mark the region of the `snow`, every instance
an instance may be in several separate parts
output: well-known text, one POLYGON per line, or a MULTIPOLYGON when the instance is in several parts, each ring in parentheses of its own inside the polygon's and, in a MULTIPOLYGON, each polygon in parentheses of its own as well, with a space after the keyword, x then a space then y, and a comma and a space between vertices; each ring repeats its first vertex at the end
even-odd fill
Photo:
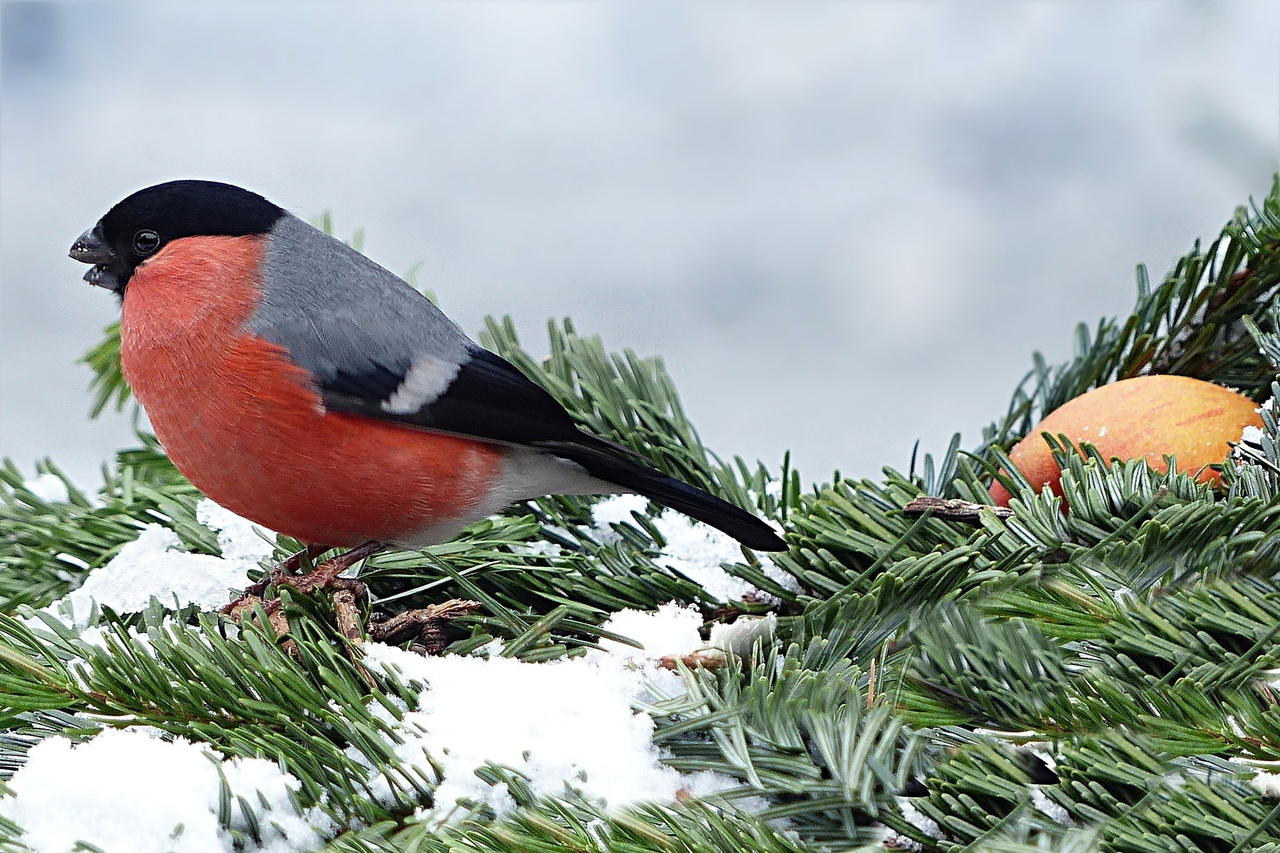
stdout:
POLYGON ((1031 786, 1030 792, 1032 805, 1042 813, 1061 825, 1068 826, 1073 826, 1074 824, 1067 809, 1055 801, 1049 798, 1039 786, 1031 786))
POLYGON ((60 553, 55 556, 59 561, 67 563, 80 570, 89 570, 90 564, 84 560, 74 555, 66 553, 60 553))
POLYGON ((123 614, 145 610, 154 595, 165 607, 195 605, 203 609, 212 609, 227 604, 234 592, 248 585, 248 571, 272 553, 273 546, 248 522, 205 498, 197 507, 197 519, 216 532, 223 557, 183 552, 177 533, 158 524, 148 524, 133 542, 127 543, 111 561, 90 573, 82 586, 46 609, 79 629, 88 623, 94 602, 123 614))
POLYGON ((531 541, 515 543, 512 547, 513 552, 520 556, 533 557, 544 557, 557 558, 563 555, 563 548, 556 543, 545 540, 535 540, 531 541))
POLYGON ((944 836, 941 828, 935 820, 923 814, 916 809, 910 798, 902 797, 897 797, 896 801, 903 817, 907 822, 924 833, 934 838, 943 838, 944 836))
MULTIPOLYGON (((666 509, 652 521, 666 543, 656 562, 689 578, 704 588, 713 602, 732 602, 742 600, 767 601, 773 598, 744 580, 728 573, 722 567, 723 563, 739 563, 743 561, 741 546, 730 536, 708 525, 693 520, 674 510, 666 509)), ((607 541, 617 535, 608 525, 632 520, 632 512, 644 513, 648 505, 647 499, 636 495, 618 495, 599 501, 593 509, 594 530, 607 541)), ((758 555, 763 573, 785 589, 795 592, 801 588, 794 578, 780 569, 766 556, 758 555)))
POLYGON ((635 711, 632 703, 651 699, 654 682, 665 677, 678 686, 679 680, 673 674, 631 666, 621 657, 602 652, 544 663, 527 663, 508 658, 456 656, 428 658, 383 645, 366 644, 366 665, 398 671, 403 680, 418 680, 428 685, 418 698, 419 710, 406 713, 396 732, 403 741, 394 746, 398 758, 432 778, 429 754, 441 771, 433 809, 426 819, 441 823, 460 819, 470 812, 463 800, 490 806, 499 816, 510 812, 516 805, 504 785, 489 786, 474 773, 490 762, 510 767, 526 777, 537 796, 562 795, 568 786, 612 809, 645 801, 673 802, 680 791, 710 792, 738 785, 737 780, 713 774, 684 775, 659 763, 659 752, 651 739, 654 726, 650 716, 635 711), (511 707, 511 696, 521 696, 518 712, 511 707))
MULTIPOLYGON (((300 783, 263 758, 220 760, 201 746, 181 739, 164 742, 145 730, 106 730, 78 746, 63 736, 53 736, 34 746, 8 785, 13 795, 0 800, 0 813, 25 829, 21 841, 37 853, 63 853, 83 841, 103 850, 136 853, 232 853, 232 835, 217 824, 221 771, 230 787, 233 805, 241 796, 256 809, 263 844, 246 846, 245 850, 284 853, 317 849, 322 837, 313 824, 332 834, 321 814, 298 814, 288 793, 300 783)), ((232 826, 242 832, 249 828, 236 804, 232 808, 232 826)))
MULTIPOLYGON (((762 600, 771 598, 744 580, 728 573, 722 567, 722 563, 738 563, 743 561, 741 546, 730 536, 708 525, 693 520, 673 510, 666 510, 653 521, 667 543, 656 562, 676 571, 698 583, 717 601, 762 600)), ((794 578, 777 568, 768 557, 760 556, 761 569, 766 575, 786 589, 798 591, 799 587, 794 578)))
POLYGON ((640 495, 632 494, 621 494, 603 499, 594 505, 592 512, 593 520, 598 531, 608 537, 616 538, 616 534, 611 529, 609 525, 626 522, 635 522, 632 513, 645 514, 649 503, 648 499, 640 495))
POLYGON ((1265 796, 1273 799, 1280 796, 1280 774, 1276 774, 1263 770, 1255 769, 1256 774, 1252 780, 1252 784, 1265 796))
POLYGON ((275 534, 268 534, 266 538, 252 523, 206 498, 198 502, 196 510, 197 521, 217 533, 217 539, 223 558, 227 560, 250 561, 255 564, 272 555, 274 548, 275 534))
POLYGON ((50 503, 61 502, 66 502, 69 498, 68 488, 62 479, 50 473, 43 473, 30 480, 24 482, 23 487, 37 498, 50 503))
POLYGON ((653 522, 667 543, 655 562, 688 577, 706 590, 712 600, 730 602, 760 596, 760 591, 747 582, 726 572, 720 564, 742 562, 742 552, 737 542, 725 534, 707 525, 695 522, 678 513, 666 510, 653 522))
POLYGON ((693 606, 682 606, 674 601, 660 606, 657 612, 646 612, 627 608, 616 613, 602 626, 603 630, 633 639, 643 644, 641 649, 602 637, 598 645, 612 654, 623 657, 653 657, 670 656, 683 657, 704 645, 699 632, 703 622, 702 614, 693 606))
MULTIPOLYGON (((1243 427, 1240 442, 1257 445, 1261 444, 1265 434, 1263 428, 1252 425, 1247 425, 1243 427)), ((1273 411, 1274 402, 1274 398, 1269 398, 1259 406, 1255 411, 1260 415, 1273 411)))
POLYGON ((711 627, 709 645, 714 648, 729 652, 741 658, 748 658, 757 643, 761 643, 765 649, 776 643, 777 620, 773 612, 761 617, 741 616, 732 623, 713 623, 711 627))
POLYGON ((895 850, 908 850, 914 853, 918 853, 924 849, 924 845, 906 836, 898 833, 892 830, 886 829, 881 841, 882 847, 895 850))

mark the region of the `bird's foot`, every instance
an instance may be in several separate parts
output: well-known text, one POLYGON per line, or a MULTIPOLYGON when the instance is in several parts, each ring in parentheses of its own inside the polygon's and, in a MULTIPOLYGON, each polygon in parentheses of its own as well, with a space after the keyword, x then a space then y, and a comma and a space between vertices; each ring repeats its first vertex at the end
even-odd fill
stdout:
MULTIPOLYGON (((266 600, 262 597, 268 587, 287 587, 304 594, 322 590, 331 590, 337 626, 340 632, 352 642, 360 642, 363 638, 360 622, 358 602, 367 598, 367 587, 361 581, 339 577, 343 572, 385 547, 381 543, 367 542, 321 563, 308 573, 300 575, 296 572, 309 560, 330 549, 323 545, 310 545, 279 564, 262 580, 246 589, 239 598, 222 608, 221 612, 237 621, 247 614, 251 616, 262 610, 276 635, 284 637, 290 633, 288 620, 282 609, 282 601, 279 597, 266 600)), ((286 649, 297 650, 292 640, 286 640, 286 649)))
MULTIPOLYGON (((288 587, 301 594, 331 590, 336 625, 340 633, 353 643, 361 643, 366 635, 361 627, 360 602, 368 600, 368 587, 359 580, 340 577, 343 572, 386 547, 382 543, 368 542, 321 563, 313 571, 300 575, 296 573, 305 563, 331 548, 321 545, 308 546, 277 565, 266 578, 246 589, 240 597, 223 608, 221 612, 238 621, 246 614, 252 615, 261 610, 277 635, 284 637, 291 632, 279 598, 264 600, 262 596, 268 587, 288 587)), ((376 642, 398 644, 412 641, 412 649, 422 654, 440 654, 447 645, 444 630, 445 623, 482 606, 478 601, 453 599, 380 620, 375 617, 368 623, 368 637, 376 642)), ((293 640, 286 640, 287 647, 294 650, 293 640)))
POLYGON ((330 548, 323 545, 311 545, 294 554, 278 565, 262 580, 245 589, 241 596, 221 609, 222 613, 236 619, 261 606, 270 617, 279 612, 282 602, 277 598, 264 601, 262 597, 267 588, 287 586, 298 592, 307 593, 323 589, 346 591, 364 593, 364 586, 361 582, 338 577, 341 573, 385 547, 381 543, 367 542, 321 563, 310 572, 302 575, 296 574, 306 560, 310 560, 330 548))

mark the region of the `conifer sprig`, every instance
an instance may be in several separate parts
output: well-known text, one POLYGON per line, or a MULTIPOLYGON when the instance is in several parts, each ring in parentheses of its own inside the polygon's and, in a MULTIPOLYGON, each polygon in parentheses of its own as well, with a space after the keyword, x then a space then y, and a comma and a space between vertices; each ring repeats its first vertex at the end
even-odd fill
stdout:
POLYGON ((1259 401, 1268 394, 1276 366, 1259 352, 1247 324, 1270 333, 1277 332, 1275 311, 1267 310, 1280 289, 1280 195, 1275 184, 1260 205, 1240 209, 1206 250, 1198 240, 1190 252, 1177 261, 1158 287, 1152 288, 1145 265, 1137 268, 1138 296, 1132 313, 1126 320, 1103 319, 1092 333, 1083 322, 1076 328, 1074 358, 1062 365, 1050 366, 1036 353, 1032 370, 1014 395, 1006 415, 984 433, 984 446, 1007 446, 1025 435, 1036 422, 1064 403, 1101 384, 1145 374, 1171 374, 1191 376, 1236 388, 1259 401))

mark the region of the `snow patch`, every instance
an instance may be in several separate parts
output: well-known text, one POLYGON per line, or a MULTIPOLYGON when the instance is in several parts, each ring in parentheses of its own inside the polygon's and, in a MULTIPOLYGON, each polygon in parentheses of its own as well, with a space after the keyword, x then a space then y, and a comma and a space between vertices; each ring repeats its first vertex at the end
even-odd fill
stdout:
POLYGON ((709 645, 714 648, 729 652, 740 658, 749 658, 758 642, 765 650, 776 644, 777 620, 773 612, 760 617, 742 615, 732 623, 714 623, 711 627, 709 645))
POLYGON ((207 498, 201 500, 196 507, 197 521, 217 533, 217 539, 223 558, 227 560, 250 561, 256 564, 274 553, 275 534, 264 534, 261 528, 207 498))
POLYGON ((1251 781, 1254 786, 1266 797, 1273 799, 1280 797, 1280 775, 1263 770, 1256 770, 1256 774, 1251 781))
POLYGON ((1067 809, 1047 796, 1039 786, 1031 786, 1030 792, 1032 805, 1042 813, 1061 825, 1066 826, 1073 826, 1074 824, 1067 809))
POLYGON ((600 647, 612 654, 623 657, 660 657, 665 655, 684 657, 703 645, 700 633, 703 617, 696 607, 670 602, 660 606, 656 612, 647 612, 631 609, 619 610, 602 626, 603 630, 641 642, 641 649, 602 637, 599 642, 600 647))
POLYGON ((896 800, 903 818, 914 827, 933 838, 944 838, 941 827, 934 819, 925 815, 916 809, 910 798, 898 797, 896 800))
MULTIPOLYGON (((300 787, 297 779, 281 772, 275 764, 258 758, 221 761, 200 746, 181 739, 162 741, 146 730, 106 730, 78 746, 63 736, 53 736, 32 747, 25 763, 7 784, 13 796, 0 800, 0 813, 26 830, 21 842, 40 853, 63 853, 83 841, 104 850, 148 853, 233 853, 231 834, 218 825, 219 767, 231 790, 233 804, 242 796, 257 812, 263 842, 243 849, 268 853, 287 853, 316 849, 323 840, 316 827, 330 835, 334 830, 318 812, 298 813, 289 794, 300 787)), ((249 828, 237 806, 232 807, 232 826, 242 832, 249 828)))
POLYGON ((273 551, 272 543, 263 539, 251 523, 206 499, 197 506, 197 520, 218 532, 218 541, 225 557, 188 553, 181 550, 181 543, 176 533, 158 524, 148 524, 134 541, 123 546, 118 554, 105 565, 89 573, 83 585, 45 610, 75 627, 85 627, 96 602, 123 614, 145 610, 153 596, 166 606, 195 605, 203 609, 212 609, 227 604, 234 592, 248 585, 248 572, 273 551))
POLYGON ((66 502, 69 498, 68 488, 62 479, 50 473, 43 473, 30 480, 25 481, 22 486, 38 498, 49 503, 66 502))
POLYGON ((596 503, 592 510, 592 516, 596 532, 604 536, 607 541, 616 540, 617 535, 609 525, 620 523, 634 523, 633 512, 642 514, 646 512, 649 502, 647 498, 634 494, 621 494, 606 498, 596 503))
POLYGON ((673 802, 680 791, 712 792, 740 784, 729 777, 701 774, 696 779, 660 764, 658 748, 652 743, 653 723, 649 715, 634 710, 634 703, 652 699, 653 678, 666 677, 679 684, 674 674, 631 667, 620 657, 601 652, 544 663, 526 663, 498 656, 487 659, 466 656, 424 657, 380 644, 366 644, 366 665, 398 671, 404 680, 418 680, 428 685, 418 698, 419 710, 407 713, 396 729, 403 742, 393 746, 399 759, 429 778, 435 777, 428 755, 441 767, 434 807, 427 819, 441 823, 460 819, 470 812, 460 800, 487 805, 499 815, 509 813, 516 804, 504 785, 489 786, 474 771, 490 762, 510 767, 526 777, 537 796, 562 795, 568 786, 612 809, 646 801, 673 802), (521 696, 519 713, 511 712, 511 696, 521 696))
POLYGON ((545 540, 535 540, 526 542, 513 543, 512 550, 517 555, 529 557, 544 557, 557 558, 563 555, 563 549, 559 544, 545 540))
POLYGON ((742 554, 739 544, 729 536, 707 525, 695 522, 676 512, 666 510, 653 522, 666 541, 666 545, 655 562, 682 574, 700 585, 714 600, 730 602, 759 596, 760 591, 744 580, 729 574, 721 567, 722 563, 741 562, 742 554))
MULTIPOLYGON (((673 510, 666 510, 653 521, 667 543, 656 562, 678 572, 699 584, 717 601, 732 602, 746 599, 759 601, 773 598, 744 580, 726 572, 720 564, 743 562, 741 545, 730 536, 708 525, 695 521, 673 510)), ((795 592, 801 590, 795 578, 779 569, 767 556, 758 555, 763 573, 785 589, 795 592)))
MULTIPOLYGON (((743 561, 741 546, 730 536, 710 526, 692 519, 674 510, 667 509, 653 519, 653 524, 667 543, 656 562, 685 576, 702 586, 714 601, 734 602, 744 600, 777 602, 772 597, 747 582, 724 571, 721 563, 739 563, 743 561)), ((609 525, 634 521, 632 513, 645 513, 650 502, 641 495, 625 494, 610 497, 600 501, 593 507, 593 532, 604 542, 617 541, 618 535, 609 525)), ((792 592, 800 592, 800 587, 795 578, 780 569, 766 556, 758 555, 763 573, 784 588, 792 592)))
POLYGON ((914 853, 919 853, 924 850, 923 844, 908 837, 886 828, 884 834, 881 839, 881 846, 886 849, 895 850, 908 850, 914 853))

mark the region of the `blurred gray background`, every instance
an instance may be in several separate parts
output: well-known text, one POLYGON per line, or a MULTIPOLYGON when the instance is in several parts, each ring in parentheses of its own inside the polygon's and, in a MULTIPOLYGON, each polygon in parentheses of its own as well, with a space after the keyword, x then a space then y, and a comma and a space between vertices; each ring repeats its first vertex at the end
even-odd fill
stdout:
POLYGON ((84 268, 65 257, 72 240, 126 193, 161 180, 193 176, 240 183, 305 216, 332 209, 340 236, 365 227, 368 254, 397 273, 423 262, 418 278, 469 333, 489 314, 513 314, 529 349, 545 352, 544 320, 567 315, 614 348, 663 355, 705 440, 719 452, 778 464, 788 448, 806 480, 906 466, 915 440, 937 453, 957 430, 969 446, 1003 409, 1036 348, 1055 361, 1067 357, 1074 323, 1128 311, 1137 261, 1159 277, 1196 236, 1213 237, 1236 205, 1268 191, 1280 134, 1280 5, 1270 2, 816 2, 794 3, 557 2, 2 2, 0 12, 0 451, 24 467, 49 454, 85 485, 97 486, 99 464, 131 437, 125 417, 87 421, 89 371, 74 362, 118 313, 114 298, 79 281, 84 268))

